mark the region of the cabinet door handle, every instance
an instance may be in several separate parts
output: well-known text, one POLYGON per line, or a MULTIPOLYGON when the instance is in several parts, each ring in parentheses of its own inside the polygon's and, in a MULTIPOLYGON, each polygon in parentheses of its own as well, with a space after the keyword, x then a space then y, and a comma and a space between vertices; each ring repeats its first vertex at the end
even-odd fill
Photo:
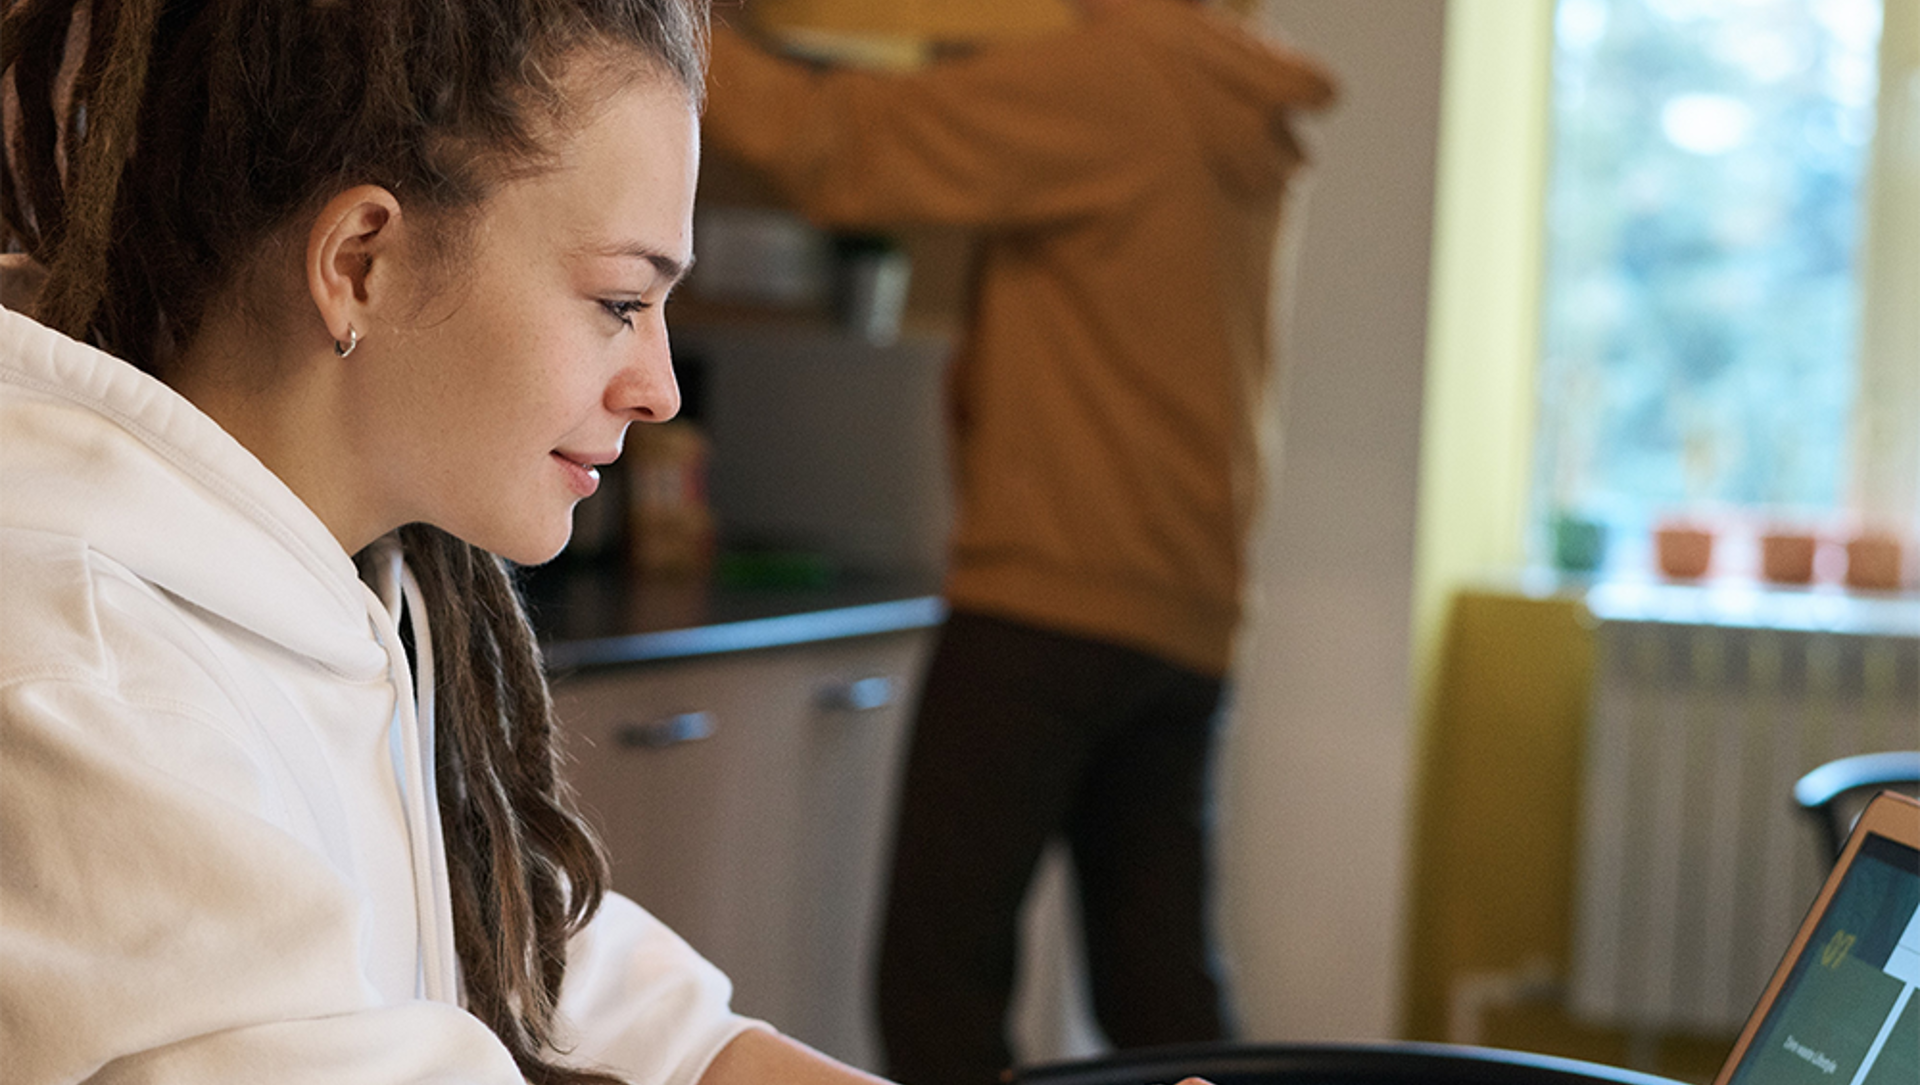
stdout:
POLYGON ((621 747, 632 748, 658 749, 711 737, 716 727, 712 713, 705 711, 691 711, 662 717, 647 721, 629 721, 616 724, 613 729, 615 740, 621 747))
POLYGON ((822 685, 816 692, 815 701, 817 707, 827 710, 859 712, 870 711, 885 707, 894 701, 896 693, 896 683, 892 677, 881 675, 852 680, 831 682, 822 685))

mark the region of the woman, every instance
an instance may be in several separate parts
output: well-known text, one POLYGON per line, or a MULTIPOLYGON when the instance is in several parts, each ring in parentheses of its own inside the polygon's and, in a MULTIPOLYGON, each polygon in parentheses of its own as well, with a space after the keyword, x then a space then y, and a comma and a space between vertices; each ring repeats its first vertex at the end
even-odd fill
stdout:
POLYGON ((634 1082, 855 1081, 863 1076, 730 1012, 726 979, 636 906, 605 891, 605 865, 556 778, 552 715, 536 649, 501 563, 550 559, 631 422, 662 422, 678 409, 661 303, 689 262, 705 0, 351 0, 261 3, 172 0, 16 0, 0 24, 6 249, 45 275, 20 312, 0 318, 0 964, 0 1079, 9 1082, 634 1082))

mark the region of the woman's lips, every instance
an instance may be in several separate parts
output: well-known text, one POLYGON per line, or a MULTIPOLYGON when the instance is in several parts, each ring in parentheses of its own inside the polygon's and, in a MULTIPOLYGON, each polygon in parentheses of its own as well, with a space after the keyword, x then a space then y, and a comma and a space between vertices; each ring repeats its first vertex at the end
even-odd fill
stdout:
POLYGON ((579 497, 584 498, 592 496, 598 488, 600 479, 599 473, 593 463, 574 459, 558 451, 550 454, 561 466, 570 487, 579 497))

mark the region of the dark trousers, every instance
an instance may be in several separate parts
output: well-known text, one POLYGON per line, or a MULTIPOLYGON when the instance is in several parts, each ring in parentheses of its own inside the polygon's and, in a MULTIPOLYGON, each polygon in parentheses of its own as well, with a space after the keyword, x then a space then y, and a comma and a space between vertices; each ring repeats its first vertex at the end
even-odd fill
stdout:
POLYGON ((1140 652, 975 614, 955 612, 942 629, 924 684, 901 799, 879 968, 877 1000, 890 1077, 907 1085, 991 1085, 1010 1060, 1006 1020, 1018 953, 1018 912, 1046 842, 1064 835, 1076 870, 1095 1016, 1109 1039, 1120 1048, 1223 1038, 1226 1024, 1209 931, 1208 764, 1223 683, 1140 652))

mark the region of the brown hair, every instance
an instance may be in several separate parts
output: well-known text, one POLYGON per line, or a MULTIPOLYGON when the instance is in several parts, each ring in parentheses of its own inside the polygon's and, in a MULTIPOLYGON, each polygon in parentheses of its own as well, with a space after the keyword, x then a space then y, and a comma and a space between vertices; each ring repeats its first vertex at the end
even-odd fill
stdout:
MULTIPOLYGON (((502 178, 542 166, 545 143, 585 106, 560 93, 565 65, 585 56, 608 71, 675 79, 697 104, 703 84, 706 0, 8 0, 0 24, 0 92, 6 123, 0 202, 6 248, 23 250, 49 270, 33 313, 42 322, 163 377, 167 358, 194 334, 204 310, 284 230, 346 186, 370 182, 439 217, 454 248, 462 220, 502 178)), ((531 1083, 613 1081, 558 1065, 553 1021, 568 940, 592 915, 605 891, 607 867, 597 844, 569 807, 556 771, 555 722, 536 643, 503 562, 435 528, 414 524, 401 530, 402 546, 427 598, 439 683, 436 755, 458 950, 468 1007, 500 1036, 531 1083)))

